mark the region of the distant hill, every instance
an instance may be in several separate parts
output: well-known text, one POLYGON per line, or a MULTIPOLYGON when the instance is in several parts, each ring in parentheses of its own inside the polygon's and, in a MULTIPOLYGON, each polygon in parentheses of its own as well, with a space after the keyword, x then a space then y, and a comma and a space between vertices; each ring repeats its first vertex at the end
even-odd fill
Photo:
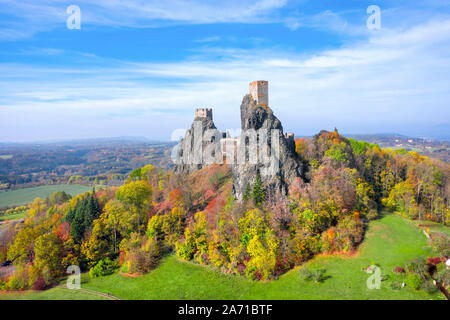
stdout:
POLYGON ((39 143, 0 143, 0 190, 35 186, 48 183, 53 184, 66 183, 75 179, 79 183, 92 183, 96 180, 106 184, 110 183, 114 185, 125 178, 128 173, 135 169, 150 164, 160 167, 170 168, 173 164, 170 159, 170 152, 175 142, 161 142, 144 138, 126 137, 94 139, 39 143), (79 176, 85 177, 84 181, 79 181, 79 176))
POLYGON ((59 145, 63 146, 78 145, 101 145, 124 144, 134 144, 138 143, 157 144, 171 144, 171 141, 166 141, 154 140, 144 137, 129 137, 126 136, 122 137, 112 137, 98 138, 76 139, 70 139, 50 140, 40 141, 18 142, 0 142, 0 148, 9 146, 38 145, 59 145))

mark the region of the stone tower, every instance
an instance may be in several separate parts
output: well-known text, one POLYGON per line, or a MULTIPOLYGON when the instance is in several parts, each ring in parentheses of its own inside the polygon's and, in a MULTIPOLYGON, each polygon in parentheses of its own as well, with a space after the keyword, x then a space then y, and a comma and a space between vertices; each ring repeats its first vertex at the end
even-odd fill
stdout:
POLYGON ((197 108, 195 111, 195 118, 204 119, 204 118, 207 119, 212 120, 212 108, 197 108))
POLYGON ((249 84, 249 88, 250 94, 255 101, 260 105, 266 107, 268 107, 268 81, 260 80, 256 81, 254 81, 249 84))

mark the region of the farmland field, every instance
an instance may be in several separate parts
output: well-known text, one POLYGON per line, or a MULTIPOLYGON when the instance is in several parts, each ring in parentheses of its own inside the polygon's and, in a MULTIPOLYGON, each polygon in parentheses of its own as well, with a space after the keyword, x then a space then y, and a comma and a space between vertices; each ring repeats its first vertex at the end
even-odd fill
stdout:
POLYGON ((41 198, 45 198, 49 196, 53 193, 59 191, 64 191, 72 196, 76 196, 77 195, 91 190, 93 188, 88 186, 78 185, 47 185, 45 186, 41 186, 10 191, 0 193, 0 208, 3 208, 28 204, 38 197, 41 198))
MULTIPOLYGON (((422 231, 406 220, 396 214, 387 214, 380 219, 371 222, 364 241, 357 253, 350 255, 340 255, 317 256, 303 266, 298 267, 283 275, 277 280, 263 282, 251 281, 242 277, 224 274, 210 267, 201 266, 190 262, 182 262, 172 255, 164 258, 159 267, 143 277, 127 278, 118 273, 108 276, 91 279, 83 273, 82 288, 108 293, 123 299, 281 299, 285 300, 306 299, 408 299, 414 300, 444 299, 443 294, 437 293, 432 295, 406 287, 399 290, 392 289, 390 285, 392 281, 402 281, 392 271, 394 266, 401 266, 412 259, 430 254, 431 250, 422 231), (366 282, 369 275, 361 270, 371 264, 378 264, 388 279, 382 282, 381 288, 371 290, 367 288, 366 282), (322 283, 307 282, 299 277, 299 270, 305 267, 312 269, 325 267, 327 279, 322 283)), ((9 294, 0 295, 0 299, 5 298, 36 299, 66 299, 68 292, 57 288, 42 292, 23 293, 19 295, 9 294)), ((84 299, 81 295, 74 294, 72 299, 84 299)))
POLYGON ((15 213, 7 215, 0 215, 0 223, 1 221, 14 220, 21 219, 25 217, 26 211, 22 211, 22 212, 15 213))

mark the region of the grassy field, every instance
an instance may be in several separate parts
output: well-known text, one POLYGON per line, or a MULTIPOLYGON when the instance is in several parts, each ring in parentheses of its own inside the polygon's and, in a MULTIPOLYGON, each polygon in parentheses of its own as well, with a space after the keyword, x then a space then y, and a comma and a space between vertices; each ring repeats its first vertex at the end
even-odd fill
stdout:
POLYGON ((417 220, 415 221, 411 221, 409 222, 425 231, 428 229, 431 234, 434 232, 438 232, 443 233, 449 236, 450 236, 450 228, 438 223, 433 222, 429 221, 417 220))
POLYGON ((28 291, 24 293, 0 293, 0 300, 106 300, 108 299, 96 295, 78 290, 70 290, 66 288, 62 287, 56 287, 50 290, 42 291, 28 291))
POLYGON ((92 188, 87 186, 77 185, 48 185, 46 186, 41 186, 10 191, 0 193, 0 208, 16 206, 28 204, 38 197, 41 198, 45 198, 49 196, 53 193, 59 191, 64 191, 72 196, 76 196, 77 195, 91 190, 92 188))
POLYGON ((16 213, 7 215, 1 215, 0 217, 0 221, 15 220, 24 218, 26 214, 26 211, 16 213))
POLYGON ((0 159, 6 160, 14 158, 13 157, 13 155, 0 155, 0 159))
MULTIPOLYGON (((415 291, 407 287, 400 290, 391 290, 390 283, 396 277, 391 272, 394 266, 401 265, 417 256, 430 254, 430 250, 423 232, 408 221, 396 215, 388 214, 381 219, 371 222, 364 242, 357 253, 351 256, 341 255, 318 256, 304 265, 309 268, 325 268, 328 278, 322 283, 307 282, 300 278, 299 271, 303 266, 290 271, 277 280, 266 282, 254 282, 241 277, 223 274, 209 267, 197 265, 193 263, 180 261, 173 255, 165 258, 157 269, 142 277, 128 278, 118 274, 89 280, 87 274, 83 275, 82 287, 114 295, 122 299, 281 299, 285 300, 294 299, 445 299, 441 293, 430 295, 422 291, 415 291), (387 280, 382 282, 381 289, 368 290, 366 283, 368 276, 361 269, 373 263, 378 264, 383 272, 391 277, 387 280)), ((26 293, 19 296, 23 299, 35 299, 56 298, 62 293, 58 287, 41 293, 26 293)), ((14 295, 6 294, 0 298, 14 298, 14 295)), ((74 295, 72 299, 80 299, 79 295, 74 295)))

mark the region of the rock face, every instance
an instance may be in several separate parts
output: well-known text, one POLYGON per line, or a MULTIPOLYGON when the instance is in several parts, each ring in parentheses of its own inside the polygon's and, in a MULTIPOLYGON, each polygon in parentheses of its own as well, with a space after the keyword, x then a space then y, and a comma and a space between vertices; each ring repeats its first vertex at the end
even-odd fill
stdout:
POLYGON ((252 188, 259 174, 268 199, 274 203, 278 196, 285 197, 288 193, 289 185, 304 174, 304 168, 295 150, 294 134, 284 134, 282 125, 268 105, 268 82, 263 80, 250 83, 250 94, 245 95, 240 108, 241 116, 241 136, 237 138, 231 138, 217 130, 212 118, 212 109, 197 109, 195 119, 191 127, 186 133, 178 146, 175 157, 176 167, 175 172, 182 175, 187 175, 213 163, 226 163, 231 165, 233 180, 233 194, 238 200, 242 200, 248 187, 252 188))
MULTIPOLYGON (((277 195, 283 196, 287 195, 289 186, 296 178, 303 175, 304 170, 298 156, 295 151, 295 144, 284 135, 282 124, 269 107, 258 104, 250 95, 245 95, 240 108, 241 114, 241 126, 243 134, 251 130, 258 132, 258 142, 264 140, 260 133, 268 132, 268 137, 269 148, 274 152, 270 155, 278 164, 274 170, 267 170, 268 164, 260 161, 257 164, 246 161, 232 165, 233 183, 233 192, 236 198, 242 200, 248 185, 251 187, 254 183, 258 174, 260 175, 263 185, 266 189, 267 197, 273 201, 277 195), (278 151, 274 146, 278 139, 278 151)), ((241 134, 240 144, 240 148, 243 148, 242 144, 249 143, 241 134)), ((261 149, 258 147, 258 157, 261 153, 261 149)))
POLYGON ((175 168, 175 173, 186 175, 194 172, 212 163, 205 157, 209 155, 215 160, 219 161, 222 156, 220 150, 220 140, 222 137, 222 133, 217 130, 212 118, 212 109, 197 109, 195 118, 189 130, 187 130, 184 137, 177 146, 175 158, 176 165, 175 168))

